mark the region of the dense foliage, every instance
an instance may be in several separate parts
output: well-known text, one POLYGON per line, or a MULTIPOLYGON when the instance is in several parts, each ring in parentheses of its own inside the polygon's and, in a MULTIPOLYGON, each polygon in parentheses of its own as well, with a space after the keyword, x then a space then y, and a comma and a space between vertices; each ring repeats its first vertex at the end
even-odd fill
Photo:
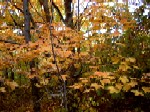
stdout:
POLYGON ((64 111, 79 112, 85 111, 89 112, 106 111, 112 111, 116 112, 125 111, 131 111, 136 112, 141 111, 148 112, 150 101, 150 51, 150 15, 145 15, 145 13, 149 8, 146 2, 138 8, 131 12, 127 2, 119 3, 114 0, 107 1, 107 2, 96 0, 79 3, 83 5, 77 8, 83 7, 83 12, 76 11, 72 6, 77 4, 77 1, 67 0, 62 1, 58 0, 51 1, 45 0, 18 0, 4 1, 0 0, 0 5, 0 86, 0 111, 9 111, 13 112, 30 111, 40 111, 44 112, 53 111, 64 111))

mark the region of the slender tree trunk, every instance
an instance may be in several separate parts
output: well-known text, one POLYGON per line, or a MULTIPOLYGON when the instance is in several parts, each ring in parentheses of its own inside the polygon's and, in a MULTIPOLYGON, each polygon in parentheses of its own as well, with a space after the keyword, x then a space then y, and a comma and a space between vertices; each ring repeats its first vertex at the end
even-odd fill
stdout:
POLYGON ((29 8, 29 4, 28 0, 23 0, 23 4, 24 16, 24 34, 26 42, 27 44, 30 40, 31 42, 30 28, 30 21, 31 21, 30 17, 29 8))
POLYGON ((10 78, 12 81, 16 78, 13 77, 15 77, 15 73, 11 70, 11 74, 10 78))
POLYGON ((9 77, 8 74, 8 69, 7 67, 4 71, 5 78, 7 79, 9 77))
MULTIPOLYGON (((33 108, 34 112, 41 112, 40 104, 39 99, 40 101, 40 92, 38 87, 36 87, 36 83, 38 83, 38 79, 39 78, 35 77, 29 81, 31 81, 32 92, 33 102, 33 108)), ((31 74, 35 74, 35 71, 33 71, 33 68, 37 67, 35 65, 35 60, 31 61, 30 64, 31 74)))
POLYGON ((66 26, 69 27, 73 28, 74 27, 73 22, 73 13, 71 5, 72 5, 72 0, 64 0, 65 12, 65 17, 66 15, 65 22, 66 26))
MULTIPOLYGON (((25 24, 24 29, 24 34, 26 42, 26 43, 30 43, 28 42, 31 41, 30 28, 30 24, 31 18, 30 18, 31 16, 29 10, 29 0, 23 0, 23 4, 24 16, 24 26, 25 24)), ((40 112, 40 105, 39 98, 40 100, 39 92, 39 88, 34 85, 38 82, 38 79, 36 78, 34 78, 30 80, 32 89, 33 104, 34 107, 33 108, 34 112, 40 112)), ((35 64, 34 60, 30 62, 31 75, 32 75, 34 71, 33 70, 32 72, 33 68, 35 68, 35 64)))

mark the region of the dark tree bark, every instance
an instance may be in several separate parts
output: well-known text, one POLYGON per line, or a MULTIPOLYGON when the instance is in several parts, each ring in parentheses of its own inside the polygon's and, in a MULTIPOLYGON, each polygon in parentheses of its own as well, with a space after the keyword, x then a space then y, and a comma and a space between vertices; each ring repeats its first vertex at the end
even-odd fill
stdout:
POLYGON ((16 79, 14 77, 14 72, 12 70, 11 73, 10 79, 12 80, 16 79))
POLYGON ((51 18, 49 9, 48 4, 48 0, 39 0, 39 1, 41 5, 42 6, 43 6, 46 18, 46 22, 50 22, 50 20, 51 18))
POLYGON ((65 20, 65 24, 68 28, 69 27, 73 28, 74 24, 73 26, 73 13, 71 5, 72 5, 72 0, 64 0, 65 12, 65 16, 66 16, 65 20))
MULTIPOLYGON (((27 0, 23 0, 23 4, 24 16, 24 26, 25 24, 24 29, 24 34, 26 42, 26 43, 30 43, 28 42, 31 41, 30 28, 30 22, 31 20, 30 15, 31 17, 29 10, 29 1, 27 0)), ((32 90, 33 103, 34 107, 33 108, 34 112, 40 112, 40 105, 39 98, 40 100, 39 92, 39 88, 35 86, 37 85, 35 85, 38 81, 38 79, 36 78, 34 78, 30 80, 31 84, 32 90)), ((33 70, 32 72, 33 68, 35 68, 35 63, 33 59, 30 63, 31 75, 32 75, 34 71, 33 70)))
POLYGON ((28 0, 23 0, 23 4, 24 16, 24 34, 26 42, 27 44, 30 40, 31 42, 30 28, 30 21, 31 21, 30 17, 29 8, 29 4, 28 0))
POLYGON ((7 79, 9 77, 8 74, 8 69, 7 67, 4 71, 5 78, 7 79))

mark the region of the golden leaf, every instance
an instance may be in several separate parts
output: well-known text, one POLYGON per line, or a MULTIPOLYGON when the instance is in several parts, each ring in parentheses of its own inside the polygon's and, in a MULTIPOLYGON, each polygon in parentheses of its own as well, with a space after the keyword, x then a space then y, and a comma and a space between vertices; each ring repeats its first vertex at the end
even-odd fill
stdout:
POLYGON ((130 62, 135 62, 137 60, 135 58, 131 57, 129 58, 130 62))
POLYGON ((92 82, 91 87, 93 87, 97 90, 101 87, 103 86, 96 84, 98 83, 93 83, 92 82))
POLYGON ((132 87, 136 87, 134 86, 138 85, 138 83, 134 81, 133 81, 129 83, 128 84, 132 87))
POLYGON ((122 76, 118 79, 123 83, 125 83, 129 82, 129 78, 128 80, 127 76, 122 76))
POLYGON ((146 93, 150 93, 150 87, 142 87, 143 91, 146 93))
POLYGON ((145 95, 141 92, 137 90, 131 90, 131 93, 132 91, 135 95, 136 96, 143 96, 145 95))
POLYGON ((49 81, 48 79, 42 79, 40 82, 40 84, 45 85, 46 85, 50 82, 49 81))
POLYGON ((42 87, 37 83, 34 85, 37 87, 42 87))
POLYGON ((102 84, 102 85, 110 83, 110 79, 102 79, 104 80, 100 80, 100 81, 102 84))
POLYGON ((85 91, 84 89, 84 93, 86 93, 90 92, 90 89, 86 89, 85 91))
POLYGON ((62 78, 65 82, 66 80, 68 76, 69 75, 61 75, 62 78))
POLYGON ((121 64, 120 66, 119 64, 119 69, 123 71, 128 71, 126 70, 131 69, 129 68, 131 67, 126 64, 121 64))
POLYGON ((12 81, 14 82, 10 82, 8 83, 12 90, 14 90, 16 86, 17 88, 19 86, 16 82, 12 81))
POLYGON ((120 60, 120 58, 116 57, 112 57, 111 59, 113 62, 113 64, 118 64, 118 63, 120 60))
POLYGON ((120 83, 116 83, 115 86, 118 90, 121 90, 123 85, 120 83))
POLYGON ((97 71, 93 74, 99 77, 104 77, 108 75, 107 72, 99 72, 97 71))
POLYGON ((123 86, 123 90, 127 92, 128 91, 132 88, 131 87, 128 83, 123 86))
POLYGON ((0 92, 6 92, 5 87, 0 87, 0 92))
POLYGON ((113 86, 109 86, 108 89, 110 92, 111 93, 119 93, 121 91, 117 89, 113 86))
POLYGON ((132 68, 139 69, 138 66, 132 66, 134 67, 132 68))
POLYGON ((81 85, 73 85, 73 88, 75 89, 79 89, 83 86, 81 85))

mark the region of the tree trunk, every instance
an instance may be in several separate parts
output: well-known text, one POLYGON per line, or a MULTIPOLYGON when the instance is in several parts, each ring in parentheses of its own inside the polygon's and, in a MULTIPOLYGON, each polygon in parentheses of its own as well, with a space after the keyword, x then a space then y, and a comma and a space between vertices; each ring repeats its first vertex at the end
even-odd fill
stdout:
POLYGON ((24 16, 24 34, 26 42, 27 44, 30 40, 31 42, 30 28, 30 24, 31 18, 30 20, 29 6, 29 1, 27 0, 23 0, 23 4, 24 16))
MULTIPOLYGON (((24 16, 24 26, 25 24, 24 29, 24 34, 26 42, 26 43, 30 43, 28 42, 31 41, 30 28, 30 24, 31 18, 30 18, 31 16, 29 10, 29 0, 23 0, 23 4, 24 16)), ((36 77, 30 80, 32 89, 31 92, 32 90, 33 104, 33 111, 36 112, 40 112, 40 104, 39 100, 40 100, 39 92, 39 88, 34 85, 38 82, 38 81, 36 77)), ((30 66, 31 72, 32 75, 34 71, 32 71, 33 69, 31 68, 35 68, 35 64, 34 60, 30 62, 30 66)))
POLYGON ((65 20, 65 24, 68 28, 69 27, 73 28, 74 27, 73 22, 73 13, 71 5, 72 5, 72 0, 66 0, 64 1, 65 11, 65 16, 66 16, 65 20))

